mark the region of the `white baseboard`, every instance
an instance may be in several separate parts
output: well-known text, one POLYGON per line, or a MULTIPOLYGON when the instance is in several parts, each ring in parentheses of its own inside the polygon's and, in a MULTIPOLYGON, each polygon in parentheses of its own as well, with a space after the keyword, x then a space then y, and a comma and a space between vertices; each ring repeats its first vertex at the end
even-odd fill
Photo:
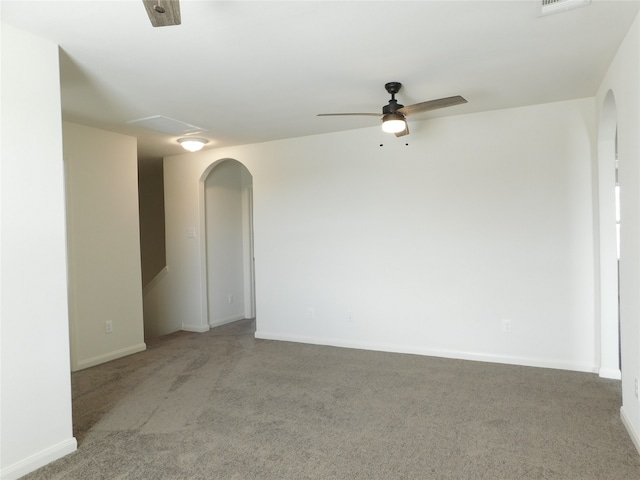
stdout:
POLYGON ((635 429, 628 416, 623 406, 620 410, 620 414, 622 422, 626 429, 635 447, 640 455, 640 433, 635 429))
POLYGON ((620 369, 600 368, 599 371, 599 376, 602 378, 612 379, 619 380, 621 379, 621 373, 620 369))
POLYGON ((84 360, 79 361, 73 370, 74 371, 80 370, 101 364, 113 360, 146 350, 146 343, 142 343, 121 349, 101 355, 84 360))
POLYGON ((16 480, 44 466, 77 450, 77 443, 76 438, 72 437, 68 439, 39 452, 3 469, 0 473, 0 480, 16 480))
POLYGON ((183 323, 182 326, 182 330, 185 331, 191 332, 202 333, 209 331, 209 325, 203 325, 189 324, 183 323))
POLYGON ((276 333, 257 330, 254 337, 261 339, 273 340, 320 345, 397 353, 411 354, 427 356, 494 363, 575 371, 593 373, 597 373, 597 369, 594 365, 562 361, 558 360, 510 356, 451 350, 433 349, 393 344, 379 344, 332 338, 302 336, 276 333))
POLYGON ((214 327, 223 325, 237 321, 242 320, 246 318, 244 314, 239 314, 215 320, 214 320, 209 323, 210 327, 214 327))
POLYGON ((211 321, 208 325, 182 324, 182 330, 190 332, 201 333, 207 332, 213 327, 219 326, 241 320, 245 318, 244 314, 235 315, 211 321))

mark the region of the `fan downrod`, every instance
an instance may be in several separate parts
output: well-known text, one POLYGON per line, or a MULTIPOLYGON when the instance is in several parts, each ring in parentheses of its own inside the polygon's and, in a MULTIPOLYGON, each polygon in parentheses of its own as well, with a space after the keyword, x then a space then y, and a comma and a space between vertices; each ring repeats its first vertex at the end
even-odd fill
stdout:
POLYGON ((401 82, 389 82, 384 85, 386 90, 391 96, 391 98, 386 106, 384 106, 382 111, 384 115, 388 114, 393 113, 395 114, 398 109, 403 108, 403 105, 399 104, 395 98, 395 94, 399 92, 402 86, 401 82))

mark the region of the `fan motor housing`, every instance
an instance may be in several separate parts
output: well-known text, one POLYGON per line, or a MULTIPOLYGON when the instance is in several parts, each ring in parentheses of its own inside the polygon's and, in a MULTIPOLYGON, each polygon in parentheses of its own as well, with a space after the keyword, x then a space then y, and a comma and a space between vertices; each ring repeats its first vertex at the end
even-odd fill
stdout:
POLYGON ((389 104, 384 106, 381 113, 386 114, 391 113, 395 113, 398 109, 403 108, 403 104, 398 104, 397 100, 393 99, 389 100, 389 104))

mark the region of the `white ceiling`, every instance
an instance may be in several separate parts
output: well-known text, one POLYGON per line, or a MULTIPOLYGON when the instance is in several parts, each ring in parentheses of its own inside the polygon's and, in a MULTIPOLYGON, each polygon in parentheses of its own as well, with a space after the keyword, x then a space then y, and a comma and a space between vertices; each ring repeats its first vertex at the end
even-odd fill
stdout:
POLYGON ((1 1, 1 20, 60 44, 63 116, 66 120, 138 136, 140 158, 155 158, 182 152, 176 137, 128 125, 130 121, 158 114, 208 129, 200 135, 210 140, 208 148, 266 141, 378 125, 376 117, 316 117, 318 113, 349 112, 379 112, 389 97, 383 86, 388 81, 401 81, 404 86, 397 99, 404 105, 460 94, 470 103, 411 117, 414 121, 431 117, 513 107, 593 96, 610 62, 640 7, 639 1, 593 0, 589 6, 541 18, 540 0, 488 1, 205 1, 181 0, 182 26, 152 28, 141 0, 107 1, 1 1))

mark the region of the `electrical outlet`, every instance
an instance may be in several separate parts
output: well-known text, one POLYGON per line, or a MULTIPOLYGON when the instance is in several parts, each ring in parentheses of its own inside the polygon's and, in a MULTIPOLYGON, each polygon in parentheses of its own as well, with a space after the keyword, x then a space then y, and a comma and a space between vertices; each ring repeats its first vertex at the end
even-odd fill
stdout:
POLYGON ((105 333, 107 333, 108 334, 113 332, 113 323, 111 320, 107 320, 106 322, 105 320, 105 333))
POLYGON ((228 303, 231 304, 234 302, 234 297, 232 293, 229 293, 228 296, 228 303))
POLYGON ((638 399, 639 399, 639 380, 636 378, 634 382, 635 394, 635 398, 638 399))
POLYGON ((507 333, 511 333, 512 331, 512 323, 510 319, 503 319, 502 321, 502 325, 503 331, 507 333))
POLYGON ((309 319, 313 319, 315 316, 315 309, 312 307, 308 307, 308 309, 307 314, 309 319))

